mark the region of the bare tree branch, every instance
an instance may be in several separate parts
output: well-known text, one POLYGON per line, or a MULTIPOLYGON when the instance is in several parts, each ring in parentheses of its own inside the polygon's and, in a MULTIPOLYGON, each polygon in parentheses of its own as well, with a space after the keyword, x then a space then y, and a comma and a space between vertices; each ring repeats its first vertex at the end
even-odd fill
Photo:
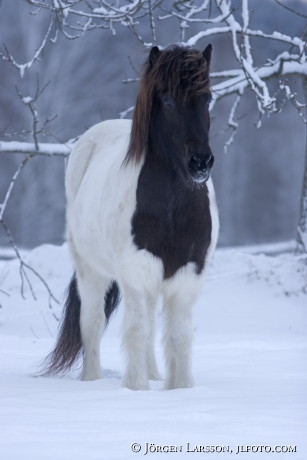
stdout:
POLYGON ((21 64, 17 63, 17 62, 9 51, 6 45, 4 45, 4 48, 6 52, 6 56, 1 53, 0 54, 0 58, 9 62, 15 67, 18 69, 22 78, 24 77, 25 71, 29 69, 33 64, 35 62, 39 59, 44 49, 51 34, 54 21, 53 20, 53 15, 51 15, 50 18, 49 26, 45 35, 41 43, 31 60, 23 64, 21 64))
POLYGON ((301 17, 305 19, 307 19, 307 15, 304 15, 304 14, 297 11, 287 5, 286 5, 279 0, 274 0, 275 2, 284 8, 292 13, 301 17))
POLYGON ((53 294, 48 284, 40 274, 32 267, 25 262, 22 257, 15 243, 8 227, 4 219, 4 214, 7 207, 10 199, 17 180, 22 171, 26 165, 36 154, 32 153, 24 157, 18 168, 14 174, 11 180, 3 201, 0 205, 0 224, 4 229, 9 241, 10 245, 14 249, 15 254, 19 261, 19 268, 21 280, 21 294, 24 299, 25 297, 25 283, 27 284, 34 300, 36 300, 36 296, 29 277, 28 272, 33 273, 40 281, 44 286, 48 293, 49 297, 49 307, 52 311, 54 317, 57 318, 54 312, 53 313, 52 301, 59 303, 53 294))
POLYGON ((54 317, 57 321, 59 320, 58 316, 54 313, 53 309, 52 300, 59 305, 59 302, 52 292, 48 284, 42 276, 32 267, 25 262, 20 253, 13 239, 8 227, 4 221, 0 219, 0 223, 4 229, 6 233, 9 240, 10 244, 14 251, 16 256, 19 261, 19 269, 21 280, 21 295, 24 300, 25 298, 25 285, 27 284, 30 291, 34 300, 37 300, 31 281, 29 277, 28 272, 34 274, 40 281, 43 285, 47 291, 49 298, 49 307, 54 317))

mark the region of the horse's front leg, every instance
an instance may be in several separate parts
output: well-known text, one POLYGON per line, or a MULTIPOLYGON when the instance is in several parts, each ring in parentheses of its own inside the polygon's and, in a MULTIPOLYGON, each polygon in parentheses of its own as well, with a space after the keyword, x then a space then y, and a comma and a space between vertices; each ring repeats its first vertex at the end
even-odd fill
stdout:
POLYGON ((155 332, 156 314, 157 296, 151 295, 153 296, 148 296, 147 303, 148 313, 149 331, 147 341, 147 368, 148 378, 151 380, 161 380, 161 376, 157 365, 155 353, 155 332))
POLYGON ((133 390, 145 390, 149 389, 148 373, 147 368, 147 347, 149 331, 149 320, 146 301, 146 296, 141 292, 130 287, 125 287, 124 292, 125 310, 123 322, 123 337, 122 344, 126 357, 127 362, 126 366, 126 370, 123 381, 123 386, 133 390))
POLYGON ((171 280, 164 296, 164 343, 167 373, 165 385, 165 389, 188 388, 194 385, 191 368, 192 368, 192 341, 193 337, 192 314, 192 307, 199 291, 200 285, 199 280, 193 277, 185 279, 185 277, 179 275, 172 284, 171 280))
POLYGON ((185 388, 192 387, 194 383, 191 373, 192 339, 192 318, 191 305, 182 303, 179 299, 169 297, 165 303, 165 324, 164 339, 165 353, 167 373, 165 385, 165 389, 185 388))

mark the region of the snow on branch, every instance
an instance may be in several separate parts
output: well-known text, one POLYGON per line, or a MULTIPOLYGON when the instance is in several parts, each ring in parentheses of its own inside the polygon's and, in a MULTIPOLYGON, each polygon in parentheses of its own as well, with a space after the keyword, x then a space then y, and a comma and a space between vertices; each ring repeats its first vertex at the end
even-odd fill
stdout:
POLYGON ((69 153, 70 153, 72 144, 70 142, 66 143, 38 143, 36 146, 34 143, 14 141, 0 141, 0 154, 16 153, 27 154, 31 154, 39 156, 53 156, 68 157, 69 153))
MULTIPOLYGON (((291 55, 287 52, 279 55, 275 60, 265 64, 253 70, 253 77, 255 77, 254 83, 261 81, 263 85, 266 80, 278 76, 283 77, 292 76, 294 75, 307 77, 307 61, 301 64, 298 60, 298 55, 291 55)), ((239 93, 243 93, 246 88, 250 86, 251 81, 246 76, 244 69, 239 69, 230 71, 220 72, 211 75, 214 79, 216 77, 225 79, 223 82, 213 85, 212 90, 214 94, 214 104, 221 98, 230 94, 239 93)))
POLYGON ((53 15, 51 15, 49 25, 46 33, 41 43, 35 52, 33 57, 27 62, 22 64, 18 63, 13 56, 9 51, 6 45, 4 45, 5 53, 6 54, 0 53, 0 58, 10 63, 19 70, 21 78, 23 78, 26 70, 28 70, 40 57, 47 44, 48 40, 50 37, 52 31, 53 25, 54 20, 53 15))
MULTIPOLYGON (((251 88, 255 95, 259 111, 261 115, 266 112, 278 112, 275 95, 271 95, 266 81, 276 76, 285 77, 292 75, 307 77, 306 41, 298 37, 294 37, 275 31, 269 34, 259 30, 255 30, 250 27, 250 16, 248 4, 248 0, 241 0, 241 12, 242 24, 235 18, 231 0, 214 0, 218 15, 214 18, 210 18, 211 22, 215 22, 215 25, 197 33, 184 42, 187 46, 196 46, 201 39, 217 35, 230 35, 234 56, 238 64, 238 68, 212 74, 211 78, 218 78, 223 81, 216 84, 212 87, 214 99, 211 108, 220 99, 231 94, 237 94, 242 95, 246 88, 251 88), (291 52, 285 51, 273 59, 268 58, 262 65, 255 67, 252 49, 250 42, 251 38, 276 41, 291 47, 291 52)), ((204 12, 208 5, 205 1, 198 9, 193 7, 194 1, 185 6, 189 12, 183 16, 181 12, 179 17, 184 18, 186 25, 196 19, 207 22, 199 17, 199 13, 204 12)), ((296 103, 294 105, 302 118, 302 105, 295 99, 296 103)), ((287 96, 293 104, 294 99, 287 96)), ((233 112, 230 119, 233 119, 233 112)))
MULTIPOLYGON (((272 111, 276 111, 275 98, 271 96, 268 88, 264 80, 257 69, 253 65, 253 60, 249 40, 250 36, 282 41, 298 48, 299 52, 297 64, 305 68, 306 62, 306 57, 304 51, 306 47, 306 43, 302 40, 296 37, 292 38, 280 33, 274 32, 271 34, 265 34, 260 31, 253 31, 248 27, 249 23, 248 0, 242 0, 242 17, 243 21, 242 26, 237 22, 230 10, 230 4, 227 0, 222 0, 216 3, 222 14, 228 14, 224 22, 229 26, 232 39, 232 43, 235 56, 245 75, 245 79, 256 95, 259 111, 264 112, 265 110, 272 111), (243 44, 241 47, 238 42, 238 33, 243 34, 243 44)), ((279 73, 283 74, 283 67, 281 59, 279 59, 279 73)), ((273 74, 274 63, 266 67, 271 67, 271 73, 273 74)), ((282 59, 285 60, 285 55, 282 59)), ((268 73, 266 77, 268 78, 268 73)))
POLYGON ((47 45, 56 43, 59 32, 69 39, 75 39, 79 37, 89 30, 97 28, 107 29, 111 30, 112 34, 116 33, 114 25, 119 24, 128 27, 137 35, 135 31, 135 26, 137 22, 137 15, 143 12, 143 15, 149 14, 150 18, 150 25, 154 43, 156 40, 155 23, 153 12, 157 4, 151 0, 139 0, 125 1, 123 6, 117 6, 113 3, 102 0, 99 1, 100 6, 97 6, 97 1, 69 0, 23 0, 36 9, 34 14, 38 14, 40 10, 49 10, 50 15, 49 20, 49 24, 42 40, 31 59, 23 63, 18 63, 6 45, 3 46, 5 52, 0 52, 0 58, 9 63, 19 70, 21 77, 24 77, 25 72, 30 69, 35 62, 40 59, 47 45))
POLYGON ((151 0, 136 0, 113 3, 105 0, 95 1, 91 0, 87 1, 79 0, 51 0, 47 1, 35 0, 24 0, 28 3, 36 8, 49 9, 51 16, 56 17, 55 25, 60 32, 64 34, 67 38, 77 38, 82 34, 89 30, 97 28, 109 29, 115 35, 114 24, 120 24, 124 26, 133 27, 136 21, 136 16, 144 9, 149 15, 154 7, 151 0), (70 35, 68 31, 74 31, 75 35, 70 35), (124 2, 124 5, 119 4, 124 2))

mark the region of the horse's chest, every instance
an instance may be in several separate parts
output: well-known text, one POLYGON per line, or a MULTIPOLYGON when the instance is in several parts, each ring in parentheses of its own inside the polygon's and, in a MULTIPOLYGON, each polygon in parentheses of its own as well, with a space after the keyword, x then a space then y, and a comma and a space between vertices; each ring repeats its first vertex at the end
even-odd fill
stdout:
POLYGON ((204 267, 206 254, 211 240, 211 219, 207 187, 200 190, 181 190, 177 187, 166 186, 161 182, 154 186, 139 180, 137 192, 137 205, 132 221, 132 231, 134 242, 138 249, 145 249, 162 260, 164 268, 164 278, 167 279, 171 277, 182 267, 191 261, 196 267, 196 273, 200 274, 204 267))

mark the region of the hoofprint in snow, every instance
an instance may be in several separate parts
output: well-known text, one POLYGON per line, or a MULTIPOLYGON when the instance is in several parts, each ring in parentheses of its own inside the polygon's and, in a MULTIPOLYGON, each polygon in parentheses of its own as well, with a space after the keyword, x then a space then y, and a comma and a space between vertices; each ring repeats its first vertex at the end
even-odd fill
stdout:
MULTIPOLYGON (((237 250, 218 250, 208 270, 203 292, 194 309, 194 339, 193 368, 196 384, 193 389, 162 391, 162 382, 151 382, 151 391, 135 392, 121 387, 121 379, 124 367, 120 344, 122 307, 113 318, 101 342, 102 360, 104 379, 92 382, 81 382, 78 378, 80 370, 76 369, 64 377, 36 377, 40 363, 54 344, 58 323, 54 318, 61 315, 61 306, 53 302, 49 305, 47 291, 39 279, 30 275, 37 301, 33 299, 25 281, 25 301, 20 294, 19 262, 15 260, 0 262, 0 458, 4 460, 119 459, 147 457, 160 459, 163 452, 179 459, 202 457, 207 449, 213 458, 227 459, 231 455, 244 459, 263 459, 269 451, 281 452, 278 458, 307 460, 307 358, 307 296, 302 289, 307 278, 302 265, 291 253, 270 256, 237 250)), ((42 246, 24 254, 25 260, 43 276, 56 296, 62 301, 72 270, 67 247, 42 246)), ((163 352, 160 342, 161 334, 158 326, 157 349, 158 362, 163 373, 163 352)))

